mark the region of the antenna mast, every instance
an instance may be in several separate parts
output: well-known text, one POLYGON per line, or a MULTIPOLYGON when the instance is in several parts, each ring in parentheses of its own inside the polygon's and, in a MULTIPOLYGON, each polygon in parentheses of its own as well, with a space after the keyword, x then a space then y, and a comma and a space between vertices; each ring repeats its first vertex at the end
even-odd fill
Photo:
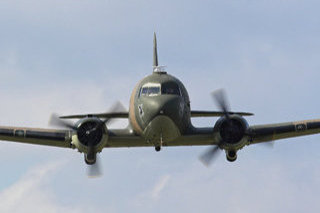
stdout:
POLYGON ((159 66, 158 64, 158 60, 157 45, 156 33, 154 32, 153 48, 153 72, 159 73, 162 74, 166 73, 165 70, 165 66, 159 66))

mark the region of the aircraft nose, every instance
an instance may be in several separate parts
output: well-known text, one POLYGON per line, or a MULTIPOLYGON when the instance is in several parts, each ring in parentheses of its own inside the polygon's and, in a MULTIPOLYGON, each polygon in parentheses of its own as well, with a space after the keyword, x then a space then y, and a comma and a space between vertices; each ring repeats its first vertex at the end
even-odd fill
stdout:
POLYGON ((161 115, 165 115, 169 117, 173 117, 171 116, 176 115, 182 114, 181 113, 183 109, 183 103, 180 97, 170 97, 166 99, 165 100, 165 101, 159 105, 158 114, 161 115))
POLYGON ((156 116, 160 115, 164 115, 169 117, 173 120, 175 120, 182 116, 184 108, 183 102, 184 103, 182 98, 178 96, 168 95, 165 96, 160 96, 155 98, 155 97, 151 99, 144 103, 145 107, 144 105, 145 112, 143 116, 143 120, 146 122, 153 120, 156 116))

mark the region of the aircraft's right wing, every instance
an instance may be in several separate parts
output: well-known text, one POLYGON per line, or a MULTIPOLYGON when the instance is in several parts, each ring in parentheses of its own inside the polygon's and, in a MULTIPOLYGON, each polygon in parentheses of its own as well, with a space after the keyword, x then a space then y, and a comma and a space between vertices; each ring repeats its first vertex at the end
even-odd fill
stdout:
POLYGON ((128 118, 129 114, 128 112, 111 112, 109 113, 100 113, 84 114, 70 115, 64 116, 60 116, 61 119, 79 119, 89 117, 107 118, 128 118))
POLYGON ((306 120, 294 122, 280 123, 276 124, 260 125, 251 126, 249 129, 250 136, 251 134, 250 144, 254 144, 263 142, 267 142, 282 139, 301 136, 315 134, 320 133, 320 119, 315 119, 317 120, 306 120))
POLYGON ((18 142, 30 144, 42 145, 58 147, 69 148, 73 148, 72 144, 71 143, 72 132, 69 130, 58 130, 50 129, 34 128, 16 127, 0 126, 0 140, 7 141, 18 142))

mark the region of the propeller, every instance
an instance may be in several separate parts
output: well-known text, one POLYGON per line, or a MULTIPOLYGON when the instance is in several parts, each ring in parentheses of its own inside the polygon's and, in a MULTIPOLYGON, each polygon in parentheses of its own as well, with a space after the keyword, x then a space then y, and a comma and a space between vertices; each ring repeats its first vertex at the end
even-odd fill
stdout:
MULTIPOLYGON (((89 178, 90 177, 98 177, 102 175, 101 168, 96 151, 95 150, 95 145, 93 142, 89 140, 88 143, 88 150, 86 154, 87 155, 87 159, 91 159, 95 162, 88 164, 87 173, 89 178)), ((58 115, 53 113, 50 118, 49 123, 49 125, 63 128, 67 128, 73 130, 77 132, 78 131, 78 127, 73 124, 72 122, 61 119, 58 115)), ((89 130, 88 130, 84 133, 89 136, 92 133, 103 126, 104 125, 110 125, 114 119, 110 118, 106 118, 100 122, 94 127, 89 130)), ((112 105, 112 107, 107 111, 113 113, 114 112, 125 111, 125 107, 119 101, 112 105)))
MULTIPOLYGON (((122 103, 118 101, 119 102, 117 102, 113 105, 112 106, 108 111, 109 113, 116 112, 124 111, 126 110, 122 103)), ((96 127, 95 127, 90 130, 89 129, 89 134, 99 128, 103 126, 104 125, 111 124, 113 120, 111 119, 113 118, 108 117, 106 118, 96 125, 96 127)))
MULTIPOLYGON (((217 105, 221 111, 223 111, 225 117, 226 117, 228 123, 230 121, 229 110, 229 105, 226 98, 226 94, 224 90, 222 88, 211 93, 211 96, 214 101, 217 105)), ((206 166, 210 166, 212 162, 216 159, 218 154, 220 150, 220 148, 223 143, 223 141, 221 141, 215 146, 210 148, 199 157, 200 161, 206 166)), ((232 122, 229 123, 232 124, 232 122)))
POLYGON ((217 157, 219 153, 219 148, 220 150, 219 144, 213 147, 211 147, 199 157, 199 160, 207 167, 209 167, 211 164, 217 157))
POLYGON ((222 88, 211 93, 212 98, 216 103, 218 107, 219 107, 222 112, 223 110, 224 115, 227 119, 229 122, 229 108, 230 108, 228 103, 226 99, 226 94, 224 90, 222 88))
MULTIPOLYGON (((225 91, 222 88, 211 93, 211 95, 213 99, 216 103, 220 110, 223 112, 226 119, 227 124, 230 128, 231 131, 227 134, 235 134, 238 132, 236 131, 232 131, 234 129, 235 125, 230 119, 230 113, 229 115, 230 109, 229 111, 230 107, 229 104, 227 100, 225 91)), ((212 147, 211 147, 199 157, 200 161, 206 166, 209 166, 216 158, 222 145, 223 145, 224 141, 221 140, 216 146, 212 147)), ((273 148, 275 142, 271 141, 270 142, 262 143, 260 144, 263 145, 269 148, 273 148)), ((253 137, 252 133, 247 131, 246 133, 245 131, 245 135, 253 137)))
POLYGON ((71 129, 77 131, 77 128, 72 122, 60 119, 58 115, 54 113, 52 113, 49 120, 49 125, 52 126, 58 127, 71 129))

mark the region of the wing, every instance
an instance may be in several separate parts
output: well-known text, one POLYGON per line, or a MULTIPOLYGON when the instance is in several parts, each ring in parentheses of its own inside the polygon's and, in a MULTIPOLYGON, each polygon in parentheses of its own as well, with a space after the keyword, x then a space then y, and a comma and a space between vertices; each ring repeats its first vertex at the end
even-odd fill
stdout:
POLYGON ((316 119, 318 120, 306 120, 294 122, 283 123, 263 125, 259 125, 251 126, 249 129, 249 133, 251 136, 250 140, 250 144, 265 142, 282 139, 301 136, 315 134, 320 133, 320 119, 316 119))
MULTIPOLYGON (((162 146, 191 146, 214 145, 219 144, 214 135, 213 128, 195 128, 186 135, 182 135, 174 140, 169 142, 164 141, 162 146)), ((146 141, 142 136, 136 135, 129 129, 123 129, 115 130, 112 129, 108 130, 109 136, 108 142, 106 146, 111 148, 130 147, 154 147, 154 143, 146 141)))
MULTIPOLYGON (((100 113, 84 114, 70 115, 64 116, 60 116, 60 118, 65 119, 79 119, 87 117, 109 118, 128 118, 128 112, 113 112, 111 113, 100 113)), ((192 110, 191 113, 191 117, 219 117, 224 115, 224 112, 218 111, 202 111, 192 110)), ((227 112, 230 114, 237 114, 243 116, 250 116, 254 115, 253 113, 243 112, 227 112)))
MULTIPOLYGON (((33 144, 69 148, 74 148, 71 142, 72 140, 72 130, 61 130, 32 128, 8 127, 0 126, 0 140, 11 141, 33 144)), ((249 143, 253 144, 288 138, 307 135, 320 133, 320 119, 315 120, 308 120, 293 122, 273 124, 263 125, 258 125, 250 126, 249 129, 250 136, 249 143)), ((184 135, 173 141, 163 144, 163 146, 186 146, 209 145, 214 145, 219 143, 215 139, 213 128, 197 128, 190 134, 184 135)), ((154 146, 154 144, 148 142, 138 135, 136 135, 129 129, 121 129, 117 130, 109 130, 109 139, 106 147, 143 147, 154 146)))
POLYGON ((216 145, 220 142, 216 140, 218 138, 214 135, 219 133, 213 131, 213 128, 193 128, 191 131, 184 135, 182 135, 173 141, 164 145, 171 146, 195 146, 212 145, 216 145))
MULTIPOLYGON (((19 142, 29 144, 42 145, 58 147, 67 148, 75 148, 72 142, 72 137, 75 133, 70 130, 58 130, 52 129, 34 128, 14 127, 0 126, 0 140, 7 141, 19 142)), ((136 135, 129 129, 118 129, 114 130, 108 130, 109 138, 106 147, 138 147, 153 146, 153 144, 148 143, 141 137, 136 135)))
POLYGON ((70 115, 64 116, 60 116, 61 119, 79 119, 89 117, 107 118, 128 118, 129 114, 128 112, 113 112, 111 113, 100 113, 86 114, 70 115))
MULTIPOLYGON (((30 144, 42 145, 66 148, 75 148, 72 142, 72 136, 74 132, 70 130, 58 130, 52 129, 34 128, 14 127, 0 126, 0 140, 18 142, 30 144)), ((129 147, 152 147, 155 145, 147 141, 142 137, 133 133, 133 131, 129 128, 124 129, 112 129, 108 130, 109 137, 107 142, 106 147, 112 148, 129 147)), ((164 143, 163 146, 185 146, 206 145, 217 144, 213 138, 213 128, 197 128, 190 134, 181 136, 175 140, 167 143, 164 143)))
POLYGON ((109 129, 108 132, 109 136, 108 141, 106 147, 114 148, 129 147, 139 147, 154 146, 150 143, 149 143, 146 141, 141 136, 137 135, 135 135, 131 129, 132 128, 128 128, 124 129, 109 129))
MULTIPOLYGON (((134 134, 130 128, 126 129, 108 129, 109 136, 108 141, 106 147, 114 148, 127 147, 154 147, 154 143, 148 142, 143 137, 134 134)), ((219 144, 217 140, 216 142, 214 135, 213 128, 194 128, 192 131, 185 135, 182 135, 176 139, 172 141, 168 142, 164 141, 162 146, 190 146, 211 145, 219 144)))
MULTIPOLYGON (((219 117, 224 115, 225 113, 221 111, 198 111, 192 110, 191 113, 191 117, 219 117)), ((253 113, 243 112, 228 112, 228 114, 233 115, 233 114, 237 114, 243 116, 250 116, 254 115, 253 113)))
POLYGON ((53 146, 57 147, 72 148, 71 139, 71 131, 69 130, 58 130, 46 129, 30 128, 12 127, 8 127, 0 126, 0 140, 20 142, 25 143, 41 145, 53 146))

